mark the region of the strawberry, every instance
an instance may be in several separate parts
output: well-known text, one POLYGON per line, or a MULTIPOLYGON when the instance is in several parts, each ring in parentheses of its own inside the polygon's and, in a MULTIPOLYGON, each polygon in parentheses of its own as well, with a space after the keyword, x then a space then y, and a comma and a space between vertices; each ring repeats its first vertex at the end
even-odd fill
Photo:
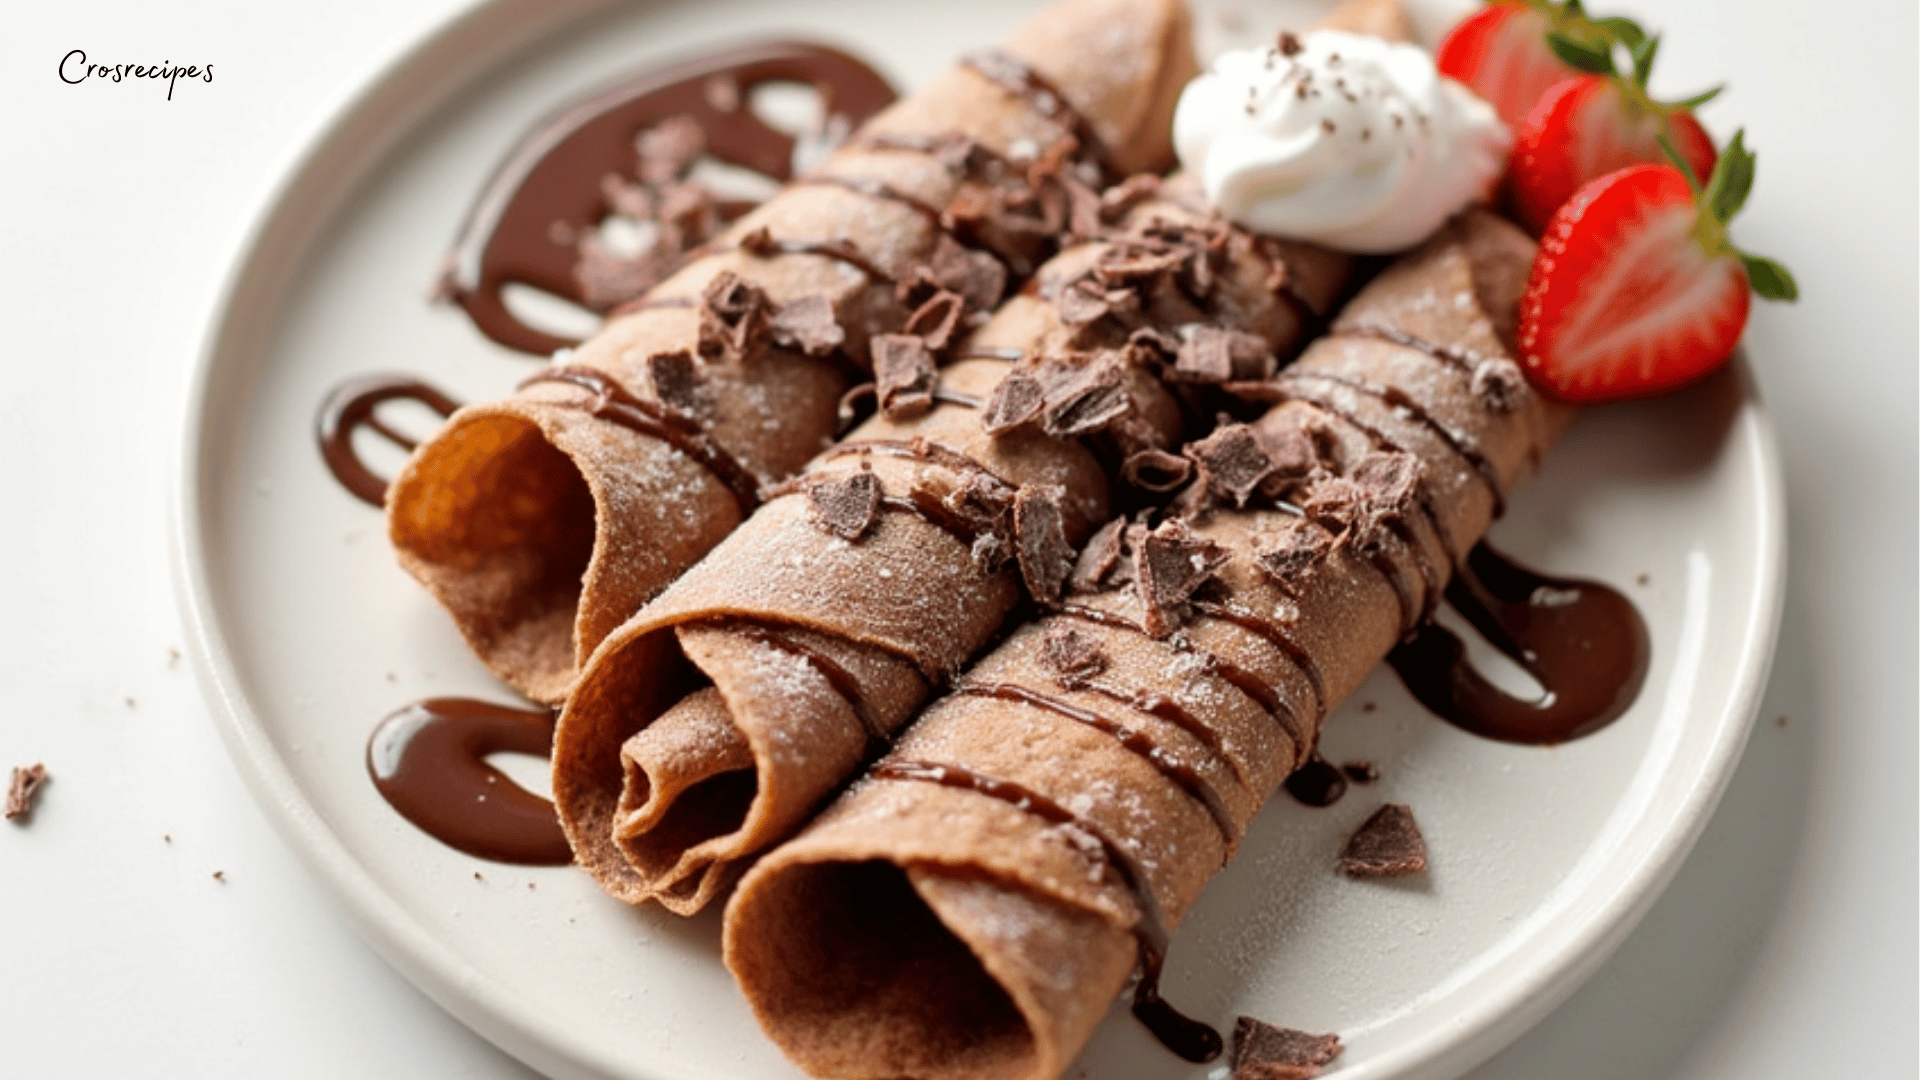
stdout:
POLYGON ((1538 231, 1555 211, 1587 182, 1632 164, 1664 161, 1660 140, 1664 136, 1678 148, 1696 176, 1711 176, 1717 157, 1712 141, 1690 111, 1716 96, 1718 88, 1671 105, 1653 100, 1645 89, 1660 39, 1642 36, 1637 27, 1620 28, 1615 40, 1629 45, 1634 67, 1629 75, 1617 72, 1611 47, 1592 48, 1556 35, 1549 42, 1559 56, 1593 73, 1557 84, 1543 95, 1519 127, 1509 172, 1515 207, 1527 225, 1538 231))
POLYGON ((1518 127, 1545 91, 1582 71, 1557 55, 1548 42, 1553 34, 1602 47, 1615 38, 1616 24, 1633 25, 1625 19, 1593 20, 1586 16, 1578 0, 1496 0, 1454 26, 1437 49, 1435 59, 1438 70, 1464 84, 1486 99, 1509 126, 1518 127))
POLYGON ((1536 385, 1569 402, 1597 402, 1657 394, 1699 378, 1725 361, 1740 338, 1749 310, 1749 289, 1767 299, 1794 300, 1798 289, 1788 272, 1770 260, 1739 251, 1729 243, 1725 227, 1749 195, 1754 174, 1754 156, 1743 148, 1743 132, 1734 136, 1703 192, 1683 157, 1671 150, 1672 164, 1640 164, 1612 172, 1586 185, 1553 215, 1543 238, 1520 307, 1519 342, 1523 362, 1536 385))

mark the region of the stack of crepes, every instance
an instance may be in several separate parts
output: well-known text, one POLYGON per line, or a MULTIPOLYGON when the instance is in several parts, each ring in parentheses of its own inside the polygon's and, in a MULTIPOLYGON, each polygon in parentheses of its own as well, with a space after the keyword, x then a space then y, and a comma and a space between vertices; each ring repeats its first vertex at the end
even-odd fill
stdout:
POLYGON ((560 718, 554 753, 554 793, 578 860, 615 896, 691 914, 729 885, 747 858, 791 834, 979 650, 987 646, 1027 596, 1048 605, 1063 596, 1076 550, 1111 513, 1115 469, 1141 488, 1162 489, 1182 482, 1194 466, 1177 454, 1190 413, 1220 387, 1263 380, 1300 347, 1345 286, 1350 260, 1322 250, 1254 240, 1189 205, 1178 185, 1135 181, 1107 200, 1115 235, 1065 251, 961 345, 948 324, 879 340, 878 414, 813 463, 698 565, 602 643, 560 718), (964 357, 936 369, 943 350, 964 357))
POLYGON ((742 881, 726 913, 725 955, 768 1033, 804 1068, 821 1076, 1047 1080, 1064 1069, 1137 967, 1150 987, 1167 938, 1275 787, 1310 755, 1324 717, 1437 602, 1454 565, 1485 531, 1502 497, 1562 432, 1572 412, 1536 395, 1513 360, 1515 306, 1535 245, 1503 219, 1472 210, 1362 290, 1320 340, 1261 390, 1276 404, 1254 424, 1227 424, 1209 436, 1199 475, 1160 521, 1134 520, 1083 553, 1074 577, 1080 589, 969 668, 876 765, 797 837, 765 856, 742 881))
POLYGON ((832 440, 849 367, 865 368, 873 339, 899 329, 936 293, 956 294, 970 313, 992 309, 1006 289, 1088 216, 1100 178, 1169 166, 1168 122, 1180 89, 1194 71, 1187 14, 1178 0, 1059 0, 989 53, 947 72, 877 116, 820 168, 742 219, 711 247, 507 399, 465 408, 417 452, 388 490, 389 528, 400 562, 446 606, 474 650, 500 678, 538 702, 561 702, 599 641, 735 528, 772 484, 791 475, 832 440))

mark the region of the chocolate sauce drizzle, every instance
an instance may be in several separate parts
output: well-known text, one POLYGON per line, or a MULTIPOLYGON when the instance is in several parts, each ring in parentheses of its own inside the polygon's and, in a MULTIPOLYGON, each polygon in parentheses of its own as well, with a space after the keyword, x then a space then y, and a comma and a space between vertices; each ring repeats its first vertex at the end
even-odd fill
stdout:
POLYGON ((1616 590, 1597 582, 1551 577, 1522 567, 1483 542, 1475 548, 1446 592, 1449 602, 1495 647, 1529 672, 1547 692, 1541 700, 1527 701, 1501 691, 1471 667, 1462 641, 1446 628, 1430 623, 1391 653, 1388 660, 1412 694, 1438 716, 1476 735, 1512 743, 1551 745, 1588 735, 1617 719, 1632 703, 1644 681, 1651 651, 1645 623, 1632 603, 1616 590))
POLYGON ((690 116, 704 129, 707 151, 718 159, 782 181, 791 178, 795 139, 765 123, 746 103, 753 87, 768 82, 797 82, 813 85, 822 96, 823 112, 834 121, 856 126, 896 99, 891 86, 867 65, 844 52, 796 40, 746 46, 645 74, 558 113, 525 138, 481 193, 448 259, 441 291, 465 309, 483 334, 508 347, 542 357, 573 343, 524 324, 506 308, 501 291, 509 283, 522 283, 582 304, 585 298, 574 276, 575 249, 553 239, 556 223, 575 236, 597 226, 611 209, 600 184, 603 175, 630 173, 635 159, 634 136, 640 130, 673 117, 690 116))
MULTIPOLYGON (((1127 750, 1148 763, 1205 808, 1212 817, 1226 847, 1232 848, 1236 833, 1232 815, 1218 791, 1198 771, 1178 760, 1149 736, 1100 714, 1030 688, 1010 683, 990 682, 957 684, 952 691, 955 695, 985 697, 1022 704, 1045 711, 1099 731, 1112 737, 1127 750)), ((1134 704, 1127 697, 1119 697, 1124 704, 1134 704)))
POLYGON ((356 429, 364 427, 375 432, 398 447, 412 452, 418 442, 386 424, 374 412, 379 405, 394 400, 410 400, 425 405, 445 418, 458 409, 461 404, 434 387, 412 377, 392 375, 372 375, 348 379, 329 392, 318 413, 316 433, 323 458, 335 479, 353 495, 372 506, 383 507, 389 482, 376 474, 360 457, 352 439, 356 429))
POLYGON ((1423 408, 1413 397, 1397 387, 1379 385, 1360 379, 1328 372, 1308 369, 1283 371, 1278 378, 1288 382, 1304 380, 1328 383, 1371 397, 1420 424, 1453 452, 1471 465, 1495 500, 1496 518, 1504 508, 1503 482, 1492 462, 1470 437, 1454 431, 1423 408))
POLYGON ((491 754, 511 751, 545 758, 550 753, 556 716, 553 711, 520 709, 461 698, 432 698, 408 705, 385 718, 372 732, 365 759, 376 788, 395 810, 432 837, 460 851, 491 861, 524 865, 566 865, 573 859, 553 803, 524 789, 484 759, 491 754))
POLYGON ((761 488, 757 477, 722 447, 696 421, 657 402, 633 394, 603 372, 581 366, 550 365, 520 383, 522 389, 543 382, 559 382, 583 389, 593 395, 585 400, 555 402, 562 405, 584 409, 597 418, 617 424, 642 435, 661 440, 704 467, 731 492, 744 516, 760 502, 761 488))
POLYGON ((1138 946, 1140 977, 1135 987, 1132 1008, 1136 1017, 1173 1052, 1189 1062, 1204 1063, 1216 1059, 1224 1046, 1220 1035, 1211 1026, 1181 1014, 1160 995, 1159 984, 1170 934, 1164 914, 1148 883, 1145 870, 1132 854, 1109 838, 1102 829, 1055 802, 1014 782, 993 778, 955 765, 899 760, 880 762, 870 774, 879 779, 930 783, 973 792, 996 799, 1051 824, 1073 827, 1100 843, 1106 862, 1133 898, 1138 917, 1132 929, 1138 946))

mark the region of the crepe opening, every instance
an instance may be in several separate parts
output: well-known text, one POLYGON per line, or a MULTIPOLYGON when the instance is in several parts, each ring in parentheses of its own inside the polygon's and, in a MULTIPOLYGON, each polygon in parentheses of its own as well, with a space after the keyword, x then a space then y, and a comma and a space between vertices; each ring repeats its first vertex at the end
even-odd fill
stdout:
POLYGON ((391 537, 404 566, 451 611, 470 644, 494 670, 516 672, 515 686, 537 701, 558 701, 571 685, 575 670, 574 624, 585 576, 593 553, 597 521, 595 500, 579 467, 532 422, 514 415, 480 415, 463 418, 461 437, 435 439, 396 481, 389 494, 391 537))
POLYGON ((1027 1022, 1005 989, 991 977, 976 954, 939 919, 899 866, 882 861, 832 862, 786 865, 737 895, 728 914, 727 963, 744 988, 764 1029, 797 1062, 813 1074, 861 1080, 910 1075, 924 1080, 1010 1078, 1027 1075, 1034 1065, 1035 1042, 1027 1022), (752 933, 733 933, 743 925, 756 928, 752 933))

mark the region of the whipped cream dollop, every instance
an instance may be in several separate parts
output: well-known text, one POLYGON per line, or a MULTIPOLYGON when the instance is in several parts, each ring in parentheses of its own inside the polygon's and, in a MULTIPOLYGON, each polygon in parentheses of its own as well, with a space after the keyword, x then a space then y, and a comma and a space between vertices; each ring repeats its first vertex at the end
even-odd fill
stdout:
POLYGON ((1199 176, 1208 198, 1229 220, 1260 233, 1307 240, 1354 252, 1381 253, 1410 248, 1438 229, 1450 216, 1487 194, 1504 167, 1512 137, 1491 106, 1456 81, 1440 75, 1424 49, 1329 29, 1298 37, 1283 34, 1277 48, 1229 51, 1185 88, 1174 116, 1174 142, 1183 167, 1199 176))

